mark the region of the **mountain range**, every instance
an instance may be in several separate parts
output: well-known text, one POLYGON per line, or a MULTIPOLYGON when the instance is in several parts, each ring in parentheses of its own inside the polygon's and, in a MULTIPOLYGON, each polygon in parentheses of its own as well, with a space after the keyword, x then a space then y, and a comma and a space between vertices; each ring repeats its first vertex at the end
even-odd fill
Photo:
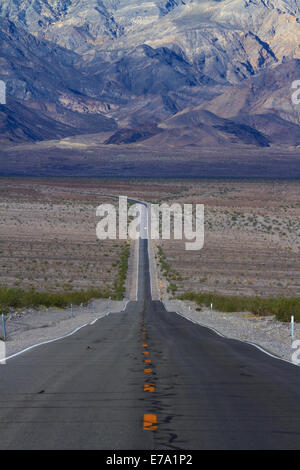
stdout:
POLYGON ((21 143, 64 139, 70 136, 97 135, 98 142, 105 146, 191 147, 229 147, 240 145, 260 148, 276 146, 297 149, 300 144, 300 105, 293 104, 291 98, 291 83, 300 78, 300 0, 161 0, 140 2, 133 0, 2 0, 0 6, 0 77, 7 85, 7 105, 0 105, 0 141, 4 147, 21 143))

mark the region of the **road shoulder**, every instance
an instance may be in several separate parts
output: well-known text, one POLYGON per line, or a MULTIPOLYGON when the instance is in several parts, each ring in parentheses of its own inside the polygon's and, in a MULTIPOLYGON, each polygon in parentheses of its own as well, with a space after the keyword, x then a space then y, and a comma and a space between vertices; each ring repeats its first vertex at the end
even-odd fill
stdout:
MULTIPOLYGON (((277 357, 288 361, 292 361, 292 355, 294 351, 291 346, 292 342, 290 334, 290 324, 279 322, 272 317, 258 317, 246 312, 228 313, 220 312, 203 307, 197 312, 198 306, 193 303, 179 300, 171 300, 168 296, 164 296, 163 301, 165 308, 169 311, 175 311, 194 322, 215 330, 226 337, 254 344, 277 357)), ((300 327, 297 323, 295 326, 295 339, 300 338, 300 327)))

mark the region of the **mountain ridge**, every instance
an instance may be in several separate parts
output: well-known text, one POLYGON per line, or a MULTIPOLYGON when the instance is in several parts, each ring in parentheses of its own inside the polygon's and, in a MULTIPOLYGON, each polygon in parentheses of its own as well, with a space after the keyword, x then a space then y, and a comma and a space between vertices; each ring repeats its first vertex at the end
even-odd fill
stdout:
POLYGON ((291 82, 300 78, 300 2, 296 0, 207 0, 161 0, 139 3, 134 0, 3 0, 0 6, 0 79, 7 83, 7 105, 0 107, 0 142, 5 144, 61 138, 79 134, 112 134, 104 139, 107 145, 136 144, 181 146, 246 144, 251 146, 280 145, 298 146, 299 109, 291 103, 291 82), (205 123, 203 111, 209 111, 215 118, 205 123), (181 121, 176 135, 173 125, 181 121), (198 112, 198 127, 193 120, 198 112))

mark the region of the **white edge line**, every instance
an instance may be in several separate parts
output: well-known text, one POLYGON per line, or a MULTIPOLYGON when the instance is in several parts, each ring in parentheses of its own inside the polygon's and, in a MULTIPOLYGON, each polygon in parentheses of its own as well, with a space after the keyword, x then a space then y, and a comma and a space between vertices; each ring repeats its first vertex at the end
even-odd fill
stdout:
POLYGON ((91 323, 85 323, 85 324, 78 327, 76 329, 65 335, 49 340, 30 346, 16 353, 1 360, 3 362, 13 358, 22 354, 30 350, 42 345, 57 341, 61 339, 63 339, 70 336, 74 334, 81 329, 90 324, 91 323))
POLYGON ((262 347, 252 342, 236 338, 232 338, 221 333, 213 327, 203 324, 194 320, 189 317, 182 314, 177 311, 174 312, 178 314, 178 315, 188 320, 197 325, 199 325, 210 330, 214 332, 221 337, 232 340, 238 341, 243 343, 248 344, 256 348, 267 355, 273 358, 287 363, 294 366, 299 367, 299 365, 294 363, 293 362, 275 355, 269 352, 262 347))
POLYGON ((150 247, 149 228, 149 219, 151 215, 150 215, 151 213, 149 209, 149 205, 147 202, 147 238, 148 256, 149 272, 150 290, 151 300, 151 302, 153 297, 152 292, 152 280, 151 271, 151 267, 150 262, 151 264, 150 251, 150 247))
MULTIPOLYGON (((39 346, 51 343, 71 336, 83 328, 89 325, 94 325, 98 320, 114 312, 107 312, 93 320, 92 322, 88 322, 78 327, 69 333, 53 339, 44 341, 30 346, 22 350, 0 360, 0 362, 4 363, 8 360, 20 355, 39 346)), ((125 303, 125 305, 121 311, 121 312, 125 310, 129 301, 128 299, 125 303)))
POLYGON ((137 251, 137 262, 136 279, 136 301, 138 301, 138 297, 139 279, 139 258, 140 242, 140 238, 138 238, 137 243, 138 244, 137 251))

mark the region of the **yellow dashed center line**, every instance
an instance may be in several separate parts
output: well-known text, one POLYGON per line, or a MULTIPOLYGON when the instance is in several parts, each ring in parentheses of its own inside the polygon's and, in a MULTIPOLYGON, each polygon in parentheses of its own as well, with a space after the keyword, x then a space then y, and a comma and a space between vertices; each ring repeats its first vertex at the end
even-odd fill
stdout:
POLYGON ((144 391, 154 392, 155 390, 155 386, 152 384, 144 384, 144 391))
POLYGON ((144 414, 144 418, 143 427, 144 430, 156 430, 157 428, 157 416, 154 414, 144 414))
MULTIPOLYGON (((157 430, 158 426, 157 421, 157 415, 152 413, 146 413, 148 414, 144 414, 143 426, 143 430, 153 430, 151 431, 157 430)), ((144 386, 144 391, 152 393, 155 392, 155 385, 151 383, 145 383, 144 386)), ((143 345, 142 343, 143 348, 148 348, 148 344, 146 342, 146 327, 145 329, 144 324, 143 322, 142 335, 143 345)), ((148 374, 152 373, 152 368, 148 367, 147 367, 145 368, 144 369, 144 373, 148 374)), ((142 352, 143 355, 147 356, 149 355, 149 351, 148 351, 144 349, 142 352)), ((145 357, 144 362, 145 364, 149 364, 151 363, 151 359, 146 359, 145 357)))

